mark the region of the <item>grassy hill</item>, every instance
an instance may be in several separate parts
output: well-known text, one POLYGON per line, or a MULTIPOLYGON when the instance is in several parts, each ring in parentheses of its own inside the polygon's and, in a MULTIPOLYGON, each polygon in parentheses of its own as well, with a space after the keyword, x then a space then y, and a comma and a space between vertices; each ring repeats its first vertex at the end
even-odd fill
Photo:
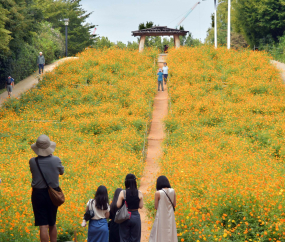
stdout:
POLYGON ((57 225, 59 232, 59 241, 71 240, 74 229, 79 230, 79 241, 85 240, 87 229, 80 228, 80 222, 84 213, 85 205, 89 199, 94 197, 94 193, 99 185, 106 185, 111 199, 115 189, 124 186, 124 179, 126 174, 133 173, 140 179, 144 165, 142 157, 142 151, 145 139, 146 126, 149 124, 156 84, 153 61, 156 52, 148 51, 141 54, 136 51, 122 50, 114 48, 101 51, 90 49, 78 55, 78 59, 69 61, 56 68, 54 72, 47 74, 39 85, 22 96, 19 100, 13 99, 6 103, 0 111, 0 147, 0 175, 2 182, 0 189, 0 204, 1 216, 0 241, 39 241, 38 229, 33 226, 33 217, 31 201, 31 174, 29 168, 29 159, 35 155, 29 146, 36 141, 38 135, 45 134, 57 143, 55 155, 60 157, 65 168, 65 174, 59 179, 66 196, 66 203, 59 209, 57 225))

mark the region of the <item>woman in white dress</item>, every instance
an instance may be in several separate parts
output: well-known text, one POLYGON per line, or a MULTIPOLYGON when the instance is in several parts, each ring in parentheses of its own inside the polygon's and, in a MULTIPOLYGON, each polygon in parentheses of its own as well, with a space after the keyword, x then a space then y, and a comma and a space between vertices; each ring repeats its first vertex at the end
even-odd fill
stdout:
POLYGON ((165 176, 160 176, 157 180, 155 198, 155 208, 157 211, 154 223, 150 235, 149 242, 178 242, 174 211, 176 204, 176 195, 174 189, 172 189, 168 180, 165 176))

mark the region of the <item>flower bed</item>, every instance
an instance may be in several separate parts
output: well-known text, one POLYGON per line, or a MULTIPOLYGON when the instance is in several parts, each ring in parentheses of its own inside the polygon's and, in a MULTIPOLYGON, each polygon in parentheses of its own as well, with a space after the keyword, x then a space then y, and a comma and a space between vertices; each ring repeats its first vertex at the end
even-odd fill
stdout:
POLYGON ((81 220, 85 211, 85 205, 89 198, 94 197, 94 193, 99 185, 105 185, 111 199, 115 189, 124 186, 124 178, 127 173, 134 173, 140 179, 144 166, 142 151, 145 140, 144 136, 152 111, 152 105, 156 87, 153 59, 157 53, 152 51, 147 51, 142 54, 136 51, 122 50, 113 48, 100 51, 92 49, 87 50, 78 55, 79 58, 62 64, 51 73, 46 74, 42 82, 35 88, 24 94, 19 100, 15 99, 9 100, 0 111, 0 139, 1 152, 0 161, 0 176, 2 180, 0 187, 0 220, 1 224, 0 233, 0 241, 17 241, 22 242, 39 241, 38 228, 32 226, 34 222, 31 201, 31 174, 29 168, 29 159, 35 155, 30 148, 40 134, 45 134, 58 144, 54 155, 60 157, 65 168, 65 174, 60 177, 60 184, 66 194, 66 203, 59 208, 57 223, 58 231, 58 241, 72 240, 74 230, 77 229, 77 238, 82 242, 87 236, 87 228, 80 228, 81 220))

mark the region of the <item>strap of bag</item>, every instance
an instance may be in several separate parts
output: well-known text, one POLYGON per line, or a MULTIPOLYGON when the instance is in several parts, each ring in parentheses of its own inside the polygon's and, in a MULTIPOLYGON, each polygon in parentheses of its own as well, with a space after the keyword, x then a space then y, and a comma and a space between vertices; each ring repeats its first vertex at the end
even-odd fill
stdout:
POLYGON ((127 209, 128 209, 128 207, 126 199, 126 190, 123 190, 124 198, 127 209))
POLYGON ((163 190, 171 203, 173 207, 174 212, 175 210, 175 208, 173 203, 167 193, 162 189, 162 192, 163 190))
POLYGON ((49 186, 43 174, 38 162, 38 157, 36 157, 35 160, 39 170, 47 186, 48 189, 49 186))
POLYGON ((92 207, 92 203, 94 202, 94 199, 90 199, 91 201, 89 204, 89 210, 90 210, 94 211, 92 207))

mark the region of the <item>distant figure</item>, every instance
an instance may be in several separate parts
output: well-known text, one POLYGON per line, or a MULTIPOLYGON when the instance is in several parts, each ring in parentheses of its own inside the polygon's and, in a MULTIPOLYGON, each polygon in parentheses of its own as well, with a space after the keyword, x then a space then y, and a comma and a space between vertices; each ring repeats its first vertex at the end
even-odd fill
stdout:
POLYGON ((9 76, 6 81, 5 86, 7 90, 8 94, 9 99, 10 98, 12 94, 12 90, 14 86, 14 79, 10 76, 9 76))
POLYGON ((176 225, 175 220, 174 209, 176 205, 176 195, 174 189, 172 189, 168 180, 165 176, 160 176, 157 180, 155 198, 155 208, 157 211, 154 223, 149 238, 149 242, 178 242, 176 225))
POLYGON ((130 212, 131 212, 130 217, 131 218, 119 224, 120 242, 140 242, 141 240, 141 220, 140 215, 138 211, 139 207, 141 210, 143 207, 143 197, 142 192, 140 192, 137 188, 136 177, 132 174, 128 174, 125 179, 125 186, 126 190, 121 191, 117 202, 117 206, 119 209, 123 205, 124 199, 124 197, 126 197, 126 201, 129 213, 130 212))
MULTIPOLYGON (((96 192, 94 199, 90 199, 87 204, 86 209, 86 213, 91 208, 94 212, 94 217, 91 218, 89 222, 88 233, 88 242, 108 242, 108 239, 109 235, 107 219, 109 218, 109 211, 110 211, 108 195, 107 188, 103 185, 99 186, 96 192)), ((86 222, 87 221, 83 220, 82 224, 82 228, 86 226, 86 222)))
POLYGON ((168 45, 164 45, 164 53, 168 53, 168 45))
POLYGON ((43 74, 45 63, 45 58, 42 53, 43 52, 39 52, 39 55, 37 60, 37 64, 39 68, 39 74, 41 74, 41 70, 43 74))
POLYGON ((166 62, 165 64, 164 62, 164 65, 162 69, 163 71, 163 77, 165 85, 166 85, 168 76, 168 69, 169 69, 166 62))
POLYGON ((162 89, 162 91, 164 91, 163 84, 163 76, 162 69, 160 68, 157 74, 158 76, 158 91, 160 91, 160 85, 162 89))
POLYGON ((42 176, 38 167, 39 166, 45 178, 49 182, 49 186, 57 190, 59 186, 59 175, 62 175, 64 172, 64 168, 62 165, 61 160, 57 157, 52 155, 56 147, 56 143, 50 141, 49 137, 45 135, 41 135, 34 144, 31 145, 32 150, 38 155, 36 158, 31 158, 29 162, 30 166, 30 170, 32 174, 32 184, 31 182, 32 190, 32 203, 35 220, 35 226, 39 226, 40 232, 40 238, 41 242, 48 242, 50 238, 50 242, 57 242, 57 234, 56 221, 57 211, 58 207, 53 204, 50 198, 46 184, 42 176))
POLYGON ((117 188, 114 194, 112 202, 110 206, 110 217, 108 217, 112 220, 109 223, 109 242, 120 242, 119 228, 119 224, 118 224, 115 222, 114 221, 117 210, 118 212, 117 203, 120 192, 124 189, 118 188, 117 188))

